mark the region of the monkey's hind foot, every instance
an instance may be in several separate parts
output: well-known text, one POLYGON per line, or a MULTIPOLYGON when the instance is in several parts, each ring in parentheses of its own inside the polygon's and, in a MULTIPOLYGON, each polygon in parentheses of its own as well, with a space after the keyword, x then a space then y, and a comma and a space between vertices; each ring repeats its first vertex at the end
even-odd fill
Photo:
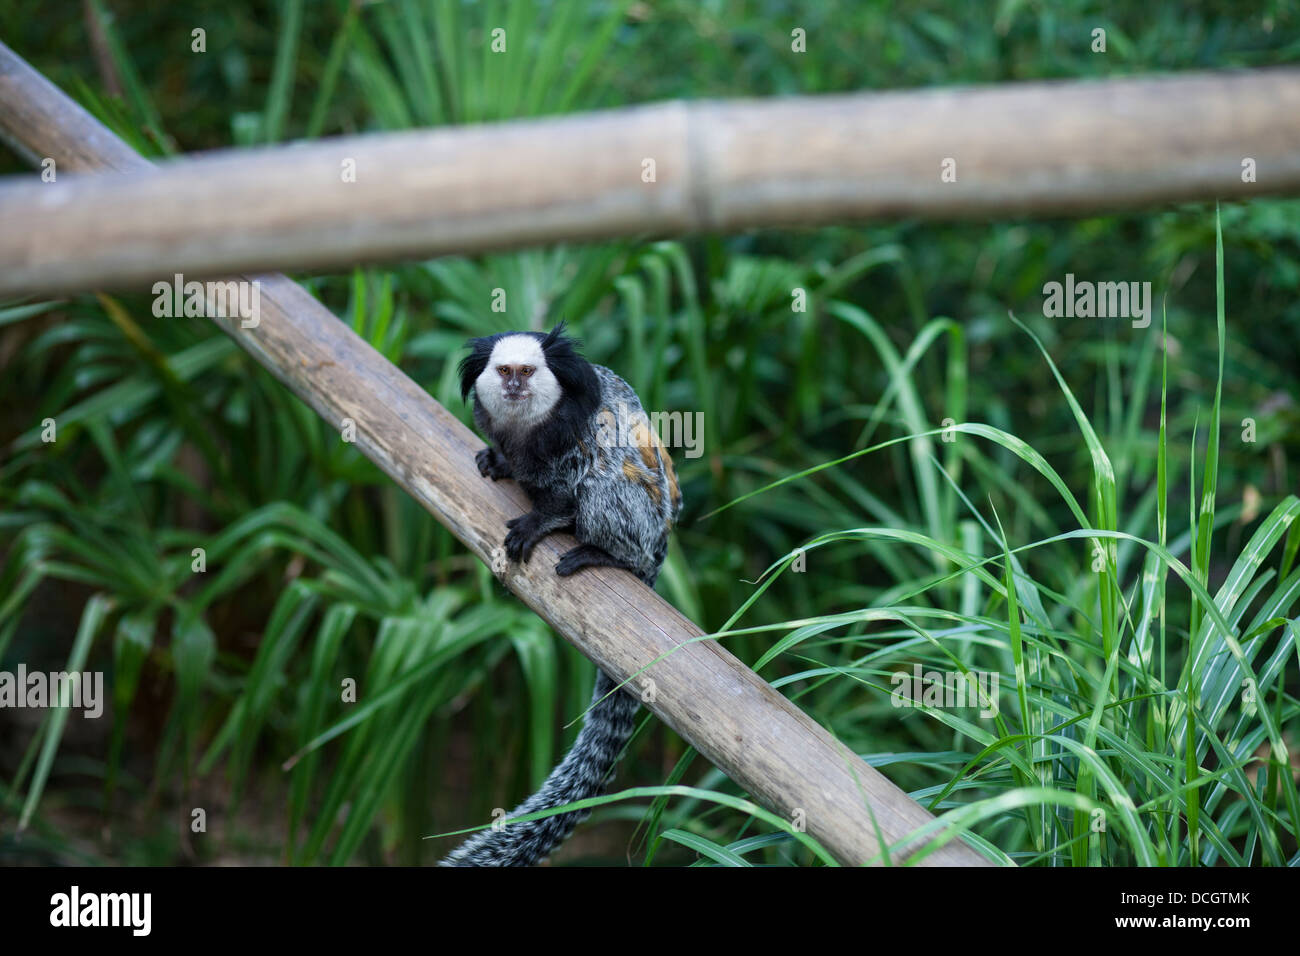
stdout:
POLYGON ((585 567, 597 567, 604 566, 621 568, 632 570, 624 563, 619 561, 604 550, 597 546, 589 544, 582 544, 565 553, 555 567, 556 573, 560 576, 568 576, 585 567))

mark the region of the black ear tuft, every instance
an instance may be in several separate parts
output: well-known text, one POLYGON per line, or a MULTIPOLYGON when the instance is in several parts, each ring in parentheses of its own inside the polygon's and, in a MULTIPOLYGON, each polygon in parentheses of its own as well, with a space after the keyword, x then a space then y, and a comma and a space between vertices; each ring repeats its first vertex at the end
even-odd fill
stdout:
POLYGON ((580 343, 566 336, 566 323, 563 319, 541 340, 541 346, 544 352, 549 352, 549 349, 558 342, 562 340, 568 341, 574 347, 578 346, 580 343))
POLYGON ((466 344, 470 351, 461 361, 458 368, 460 376, 462 399, 467 400, 469 393, 477 379, 485 369, 490 358, 492 350, 498 336, 489 336, 469 339, 466 344))
POLYGON ((566 393, 579 401, 582 407, 594 409, 599 400, 600 385, 592 365, 577 352, 579 343, 565 334, 565 324, 562 320, 541 342, 547 365, 566 393))

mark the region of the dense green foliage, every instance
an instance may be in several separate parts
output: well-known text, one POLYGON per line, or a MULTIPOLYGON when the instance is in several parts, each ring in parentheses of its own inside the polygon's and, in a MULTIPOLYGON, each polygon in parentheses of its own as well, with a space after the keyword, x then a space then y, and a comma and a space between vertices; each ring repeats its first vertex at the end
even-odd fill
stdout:
MULTIPOLYGON (((1271 200, 1222 207, 1220 264, 1213 205, 1065 222, 903 223, 553 248, 407 264, 302 280, 323 302, 448 407, 464 414, 452 373, 466 336, 569 319, 593 358, 624 375, 650 408, 701 414, 704 456, 676 455, 686 508, 658 589, 837 736, 992 853, 1026 864, 1285 864, 1297 861, 1300 592, 1296 482, 1300 453, 1300 202, 1271 200), (1146 330, 1119 319, 1045 319, 1041 287, 1069 272, 1103 281, 1152 281, 1158 314, 1146 330), (938 707, 895 708, 891 675, 917 665, 1001 675, 1000 715, 938 707), (492 289, 506 290, 508 312, 491 312, 492 289), (793 289, 808 291, 808 311, 792 311, 793 289)), ((0 306, 0 668, 104 669, 112 707, 99 722, 57 711, 0 713, 0 861, 430 862, 452 841, 420 839, 481 821, 537 784, 576 731, 593 668, 513 598, 441 527, 207 321, 153 318, 147 296, 97 296, 0 306), (358 703, 337 700, 344 679, 357 680, 358 703), (191 833, 193 808, 207 811, 208 833, 191 833), (57 422, 57 442, 40 440, 45 418, 57 422)), ((1300 53, 1295 5, 1019 3, 462 3, 437 0, 148 4, 13 1, 0 11, 0 37, 144 153, 159 155, 341 133, 549 114, 672 97, 767 95, 1278 64, 1300 53), (503 24, 510 55, 487 54, 487 28, 503 24), (792 28, 807 30, 808 53, 790 52, 792 28), (1107 29, 1108 53, 1089 51, 1096 26, 1107 29), (193 28, 206 29, 207 53, 191 53, 193 28)), ((691 785, 691 793, 613 795, 559 860, 814 864, 822 858, 772 820, 751 815, 734 786, 656 721, 647 720, 618 776, 621 786, 691 785)))

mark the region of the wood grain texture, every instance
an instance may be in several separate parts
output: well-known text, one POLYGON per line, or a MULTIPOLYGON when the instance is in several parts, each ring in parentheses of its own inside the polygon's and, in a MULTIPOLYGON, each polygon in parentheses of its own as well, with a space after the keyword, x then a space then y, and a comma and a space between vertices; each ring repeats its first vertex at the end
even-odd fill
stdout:
MULTIPOLYGON (((840 222, 871 217, 1010 217, 1024 215, 1078 215, 1151 204, 1300 192, 1300 69, 1275 70, 1104 81, 1063 82, 730 102, 677 102, 547 119, 341 138, 180 159, 119 178, 61 176, 54 184, 11 180, 0 185, 0 296, 147 285, 180 272, 191 279, 250 269, 318 269, 408 257, 495 250, 549 242, 840 222), (941 163, 955 160, 956 182, 941 182, 941 163), (1242 182, 1244 159, 1256 162, 1257 182, 1242 182), (655 182, 642 182, 643 160, 655 160, 655 182), (355 163, 356 182, 343 182, 344 161, 355 163)), ((42 121, 28 110, 2 119, 14 134, 42 121)), ((103 144, 69 148, 73 170, 86 151, 103 144)))
MULTIPOLYGON (((610 674, 624 680, 662 656, 644 672, 656 683, 657 695, 650 709, 762 804, 788 820, 796 809, 804 810, 808 830, 842 863, 858 864, 878 857, 877 827, 900 861, 922 844, 907 837, 933 817, 714 641, 696 641, 702 630, 627 572, 598 568, 561 580, 551 568, 574 540, 554 535, 539 544, 527 567, 511 566, 500 580, 557 631, 610 674)), ((212 320, 336 429, 348 418, 356 423, 357 447, 485 561, 503 541, 506 520, 528 509, 527 497, 511 482, 494 483, 479 476, 473 456, 484 442, 293 281, 279 274, 248 275, 262 283, 261 322, 255 329, 243 329, 237 320, 212 320)), ((147 179, 152 167, 0 43, 0 134, 30 158, 53 156, 61 166, 82 169, 109 168, 147 179)), ((987 865, 989 860, 955 839, 919 861, 924 865, 987 865)))

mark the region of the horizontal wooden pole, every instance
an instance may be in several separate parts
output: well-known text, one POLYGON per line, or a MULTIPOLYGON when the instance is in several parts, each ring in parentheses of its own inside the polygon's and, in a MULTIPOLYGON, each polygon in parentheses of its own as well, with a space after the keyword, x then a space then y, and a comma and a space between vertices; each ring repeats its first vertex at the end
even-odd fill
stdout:
MULTIPOLYGON (((511 565, 500 578, 506 586, 608 674, 625 681, 644 667, 658 689, 650 709, 758 801, 786 820, 801 809, 809 832, 844 864, 870 861, 881 853, 876 828, 889 844, 901 844, 894 860, 904 859, 925 843, 906 838, 934 818, 923 808, 839 742, 715 641, 696 641, 702 630, 627 572, 597 568, 562 580, 552 570, 561 553, 576 544, 570 537, 552 536, 538 546, 528 566, 511 565)), ((473 457, 484 442, 297 284, 280 275, 243 276, 262 283, 260 324, 244 329, 238 320, 214 319, 223 330, 336 429, 354 420, 357 447, 486 562, 503 540, 506 520, 528 509, 528 499, 513 482, 494 483, 480 478, 473 457)), ((125 173, 104 181, 148 180, 151 167, 0 42, 0 132, 32 160, 47 156, 74 169, 109 168, 125 173)), ((990 861, 959 840, 953 840, 919 861, 928 865, 983 865, 990 861)))
MULTIPOLYGON (((372 261, 483 251, 551 242, 826 223, 871 217, 1077 215, 1150 204, 1300 192, 1300 69, 1089 82, 1063 82, 730 102, 678 102, 542 120, 340 138, 266 149, 230 151, 170 162, 110 180, 61 175, 51 184, 26 178, 0 183, 0 296, 149 285, 180 273, 192 279, 248 269, 331 269, 372 261), (1243 181, 1243 163, 1253 164, 1255 182, 1243 181)), ((12 141, 40 118, 21 114, 0 118, 12 141)))

